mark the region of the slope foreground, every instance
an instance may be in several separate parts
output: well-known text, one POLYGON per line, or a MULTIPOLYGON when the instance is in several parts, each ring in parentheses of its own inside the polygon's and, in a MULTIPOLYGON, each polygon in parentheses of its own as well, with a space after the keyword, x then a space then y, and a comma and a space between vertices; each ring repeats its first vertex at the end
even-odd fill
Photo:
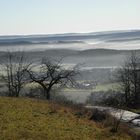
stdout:
POLYGON ((63 105, 59 105, 54 103, 51 103, 46 101, 38 100, 23 98, 14 98, 0 97, 0 140, 23 140, 27 139, 34 140, 130 140, 133 138, 124 132, 119 132, 115 134, 111 133, 110 134, 109 128, 105 128, 103 127, 99 124, 92 121, 89 121, 87 117, 83 115, 79 117, 76 115, 77 109, 73 109, 69 107, 64 107, 63 105))

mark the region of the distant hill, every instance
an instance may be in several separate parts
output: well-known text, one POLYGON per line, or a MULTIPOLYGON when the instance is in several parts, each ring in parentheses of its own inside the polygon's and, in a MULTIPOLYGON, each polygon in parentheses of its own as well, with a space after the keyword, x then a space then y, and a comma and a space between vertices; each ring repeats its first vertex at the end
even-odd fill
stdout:
POLYGON ((129 30, 127 31, 112 31, 105 32, 81 33, 70 33, 64 34, 40 35, 28 35, 4 36, 0 36, 0 46, 5 45, 16 45, 20 44, 24 45, 37 44, 53 44, 74 43, 86 43, 87 40, 98 40, 106 42, 118 42, 135 41, 139 41, 140 39, 140 30, 129 30))
MULTIPOLYGON (((126 57, 131 54, 131 50, 118 50, 102 49, 98 49, 80 50, 62 49, 48 49, 50 50, 42 51, 31 51, 26 52, 27 56, 29 60, 37 60, 42 58, 43 57, 47 57, 52 58, 58 60, 61 58, 63 58, 63 63, 67 65, 76 64, 81 63, 79 64, 84 64, 84 67, 116 67, 121 66, 125 58, 126 57)), ((3 60, 5 53, 6 52, 0 52, 0 60, 3 60)), ((137 54, 140 55, 140 50, 136 50, 137 54)))

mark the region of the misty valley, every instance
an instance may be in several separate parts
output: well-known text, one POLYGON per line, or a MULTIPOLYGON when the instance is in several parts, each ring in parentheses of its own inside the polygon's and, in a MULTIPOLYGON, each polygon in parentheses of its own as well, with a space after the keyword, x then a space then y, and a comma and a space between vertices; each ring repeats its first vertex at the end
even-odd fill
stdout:
MULTIPOLYGON (((111 133, 117 133, 121 122, 124 122, 131 125, 139 131, 139 117, 140 97, 139 93, 140 77, 139 73, 140 65, 140 40, 139 42, 140 35, 140 31, 124 31, 119 32, 106 32, 83 34, 69 34, 47 35, 16 36, 0 36, 0 94, 2 98, 6 96, 11 97, 16 100, 17 97, 22 100, 25 98, 32 99, 36 99, 36 101, 45 101, 45 107, 48 100, 48 104, 52 103, 55 105, 51 105, 51 111, 47 110, 50 115, 54 114, 58 111, 55 106, 62 105, 78 110, 79 111, 73 114, 77 117, 82 117, 90 112, 91 114, 89 119, 93 121, 102 123, 107 119, 107 115, 109 115, 108 120, 109 122, 113 116, 113 121, 111 121, 111 133)), ((34 111, 33 116, 38 117, 38 112, 34 111)), ((46 113, 41 113, 39 113, 46 116, 46 113)), ((30 104, 30 100, 26 105, 30 104)))
MULTIPOLYGON (((105 92, 112 90, 118 89, 117 80, 115 80, 115 75, 116 69, 122 66, 125 58, 131 54, 132 48, 134 50, 139 48, 140 42, 139 40, 140 36, 140 31, 119 31, 117 32, 102 32, 83 34, 69 34, 47 35, 41 35, 19 36, 0 36, 0 60, 3 60, 7 51, 13 52, 14 53, 20 51, 24 51, 28 59, 33 62, 37 62, 44 57, 50 58, 58 61, 62 58, 62 65, 68 69, 76 65, 79 65, 80 76, 76 76, 77 85, 76 87, 57 89, 57 93, 64 95, 70 100, 80 103, 86 103, 91 94, 96 93, 94 99, 100 100, 102 95, 103 98, 105 92), (129 46, 131 45, 131 51, 129 46)), ((3 83, 1 86, 1 93, 5 93, 3 91, 5 88, 2 87, 3 83)), ((27 91, 28 93, 27 88, 22 91, 25 95, 27 91)), ((140 52, 139 50, 137 50, 138 55, 140 52)))

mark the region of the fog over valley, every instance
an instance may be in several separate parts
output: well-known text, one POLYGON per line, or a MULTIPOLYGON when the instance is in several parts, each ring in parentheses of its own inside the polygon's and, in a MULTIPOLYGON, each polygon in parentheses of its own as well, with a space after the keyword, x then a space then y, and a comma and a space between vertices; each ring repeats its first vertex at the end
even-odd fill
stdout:
MULTIPOLYGON (((38 35, 16 36, 0 36, 0 57, 2 61, 4 56, 7 51, 15 52, 21 51, 25 51, 27 56, 29 60, 37 62, 44 57, 53 58, 51 59, 60 60, 62 57, 62 63, 65 68, 70 68, 77 64, 80 64, 80 70, 81 76, 76 79, 84 82, 81 88, 86 88, 79 91, 77 89, 68 91, 66 90, 60 92, 67 95, 69 99, 71 99, 77 102, 85 102, 88 96, 93 90, 94 84, 100 85, 105 84, 109 84, 113 76, 113 72, 123 64, 125 57, 131 54, 131 50, 137 50, 137 53, 140 54, 140 30, 129 30, 127 31, 117 31, 89 33, 74 33, 62 34, 42 35, 38 35), (90 87, 86 87, 86 83, 88 86, 90 87)), ((113 86, 106 86, 110 89, 113 86)))
POLYGON ((96 49, 103 48, 107 49, 126 50, 139 49, 140 41, 140 31, 138 30, 130 30, 126 31, 117 31, 89 33, 80 33, 60 34, 44 35, 40 35, 14 36, 0 36, 0 50, 2 51, 6 51, 7 49, 16 50, 23 49, 26 51, 33 51, 51 49, 72 49, 77 50, 96 49))
POLYGON ((30 59, 38 59, 42 57, 42 56, 53 57, 57 59, 63 57, 64 64, 68 65, 72 65, 80 63, 84 64, 84 69, 101 68, 114 68, 120 66, 123 60, 126 55, 130 54, 130 50, 136 50, 140 49, 140 31, 138 30, 129 30, 127 31, 117 31, 89 33, 78 33, 62 34, 42 35, 38 35, 16 36, 0 36, 0 45, 1 57, 3 56, 3 52, 6 52, 7 50, 12 51, 26 51, 30 59))

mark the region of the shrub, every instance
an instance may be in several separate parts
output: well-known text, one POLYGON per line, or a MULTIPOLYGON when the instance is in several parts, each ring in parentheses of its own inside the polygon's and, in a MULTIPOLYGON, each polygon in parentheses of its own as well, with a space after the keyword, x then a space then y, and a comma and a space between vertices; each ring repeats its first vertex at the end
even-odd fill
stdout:
POLYGON ((107 116, 107 112, 105 111, 101 111, 97 109, 94 109, 90 118, 90 120, 95 120, 93 121, 101 122, 106 119, 107 116))
POLYGON ((121 93, 116 91, 110 90, 106 91, 95 92, 91 93, 86 102, 87 104, 96 105, 110 106, 114 107, 118 107, 122 106, 120 107, 124 106, 124 95, 121 93))

